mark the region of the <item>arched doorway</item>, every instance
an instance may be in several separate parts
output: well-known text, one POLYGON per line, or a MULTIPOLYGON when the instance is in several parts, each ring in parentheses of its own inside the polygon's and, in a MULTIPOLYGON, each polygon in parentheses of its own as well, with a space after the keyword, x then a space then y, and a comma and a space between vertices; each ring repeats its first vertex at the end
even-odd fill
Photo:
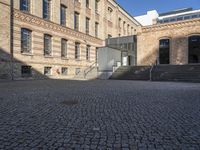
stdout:
POLYGON ((188 62, 191 63, 200 63, 200 35, 196 35, 194 36, 190 36, 188 40, 189 40, 188 43, 189 43, 188 54, 188 62))
POLYGON ((159 42, 159 64, 169 64, 170 62, 170 40, 168 39, 161 39, 159 42))

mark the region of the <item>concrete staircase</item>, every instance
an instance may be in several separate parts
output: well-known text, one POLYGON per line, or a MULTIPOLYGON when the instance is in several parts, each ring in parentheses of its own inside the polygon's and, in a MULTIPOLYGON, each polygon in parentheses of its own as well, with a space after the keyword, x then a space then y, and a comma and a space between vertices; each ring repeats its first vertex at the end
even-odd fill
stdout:
MULTIPOLYGON (((200 82, 200 64, 198 65, 161 65, 155 66, 153 67, 151 76, 152 81, 181 81, 196 82, 200 82)), ((150 80, 150 76, 151 68, 150 66, 125 66, 127 67, 122 66, 124 67, 119 67, 113 74, 110 78, 110 79, 123 80, 150 80)))
POLYGON ((110 78, 110 79, 121 80, 150 80, 150 71, 151 67, 149 66, 122 66, 120 67, 114 72, 110 78))
POLYGON ((152 71, 152 80, 155 81, 183 81, 196 82, 200 82, 200 65, 158 65, 157 67, 156 65, 152 71))

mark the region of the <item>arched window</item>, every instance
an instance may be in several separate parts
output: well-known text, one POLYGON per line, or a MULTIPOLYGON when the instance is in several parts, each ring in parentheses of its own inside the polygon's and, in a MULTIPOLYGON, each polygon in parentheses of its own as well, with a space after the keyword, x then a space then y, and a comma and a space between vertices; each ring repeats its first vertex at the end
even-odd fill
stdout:
POLYGON ((159 42, 159 63, 162 64, 169 64, 170 62, 170 40, 168 39, 161 39, 159 42))
POLYGON ((190 36, 188 39, 189 46, 188 49, 188 62, 191 63, 200 63, 200 35, 193 35, 195 36, 190 36))

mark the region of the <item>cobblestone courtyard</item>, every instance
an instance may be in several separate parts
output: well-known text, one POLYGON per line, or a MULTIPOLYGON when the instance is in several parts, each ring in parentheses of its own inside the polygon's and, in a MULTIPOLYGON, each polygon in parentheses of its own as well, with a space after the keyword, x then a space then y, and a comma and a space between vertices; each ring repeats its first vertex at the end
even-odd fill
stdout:
POLYGON ((137 150, 156 149, 160 150, 164 149, 169 150, 173 149, 196 150, 200 150, 200 84, 192 83, 151 82, 135 81, 73 81, 51 80, 45 80, 43 81, 26 81, 4 82, 0 82, 0 149, 55 149, 96 150, 137 150))

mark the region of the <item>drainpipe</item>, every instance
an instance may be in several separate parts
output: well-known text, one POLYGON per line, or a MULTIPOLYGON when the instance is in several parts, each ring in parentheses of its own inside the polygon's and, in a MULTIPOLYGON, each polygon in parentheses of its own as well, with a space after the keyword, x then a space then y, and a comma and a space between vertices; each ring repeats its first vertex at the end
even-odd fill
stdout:
POLYGON ((10 0, 10 48, 11 62, 11 79, 14 80, 14 69, 13 58, 14 60, 13 52, 14 48, 13 50, 14 45, 13 36, 14 38, 13 34, 14 34, 13 30, 14 26, 13 28, 14 24, 14 1, 12 0, 10 0))

